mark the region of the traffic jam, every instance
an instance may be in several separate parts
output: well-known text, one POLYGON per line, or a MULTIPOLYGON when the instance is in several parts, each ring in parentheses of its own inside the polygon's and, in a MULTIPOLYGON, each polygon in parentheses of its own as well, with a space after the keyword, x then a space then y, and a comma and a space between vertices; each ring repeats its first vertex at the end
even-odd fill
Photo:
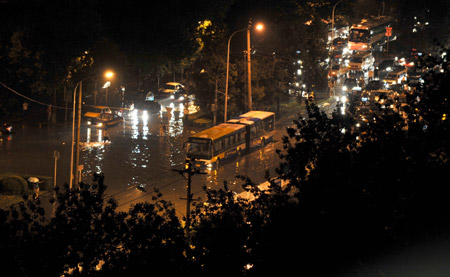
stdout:
MULTIPOLYGON (((328 76, 329 88, 338 101, 343 102, 351 101, 356 107, 357 128, 369 121, 370 114, 376 111, 375 106, 379 106, 383 109, 390 109, 402 115, 401 107, 406 105, 406 95, 413 90, 415 84, 423 83, 422 76, 426 69, 421 63, 427 54, 413 48, 401 50, 389 50, 389 44, 396 40, 396 34, 392 26, 395 21, 394 17, 380 16, 364 19, 359 23, 349 27, 335 30, 336 35, 331 48, 332 52, 328 76)), ((344 112, 344 104, 341 112, 344 112)))

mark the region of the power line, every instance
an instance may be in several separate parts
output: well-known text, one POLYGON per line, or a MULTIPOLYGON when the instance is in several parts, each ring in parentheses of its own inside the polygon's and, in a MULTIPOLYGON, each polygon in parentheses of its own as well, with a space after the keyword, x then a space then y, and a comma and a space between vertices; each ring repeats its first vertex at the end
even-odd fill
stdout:
POLYGON ((52 106, 52 108, 65 109, 72 109, 70 108, 63 107, 59 106, 56 106, 42 102, 35 100, 20 93, 11 88, 4 84, 5 83, 0 82, 1 85, 7 89, 23 98, 24 98, 30 101, 38 104, 43 105, 49 107, 47 106, 52 106))
MULTIPOLYGON (((72 109, 71 107, 66 107, 58 106, 46 103, 33 99, 18 92, 8 86, 2 82, 0 82, 1 85, 12 92, 21 97, 35 103, 45 106, 50 106, 53 108, 69 110, 73 110, 72 109)), ((110 109, 114 109, 131 110, 127 108, 114 107, 110 107, 110 109)), ((84 106, 92 107, 96 107, 97 106, 91 105, 87 105, 85 104, 84 106)))

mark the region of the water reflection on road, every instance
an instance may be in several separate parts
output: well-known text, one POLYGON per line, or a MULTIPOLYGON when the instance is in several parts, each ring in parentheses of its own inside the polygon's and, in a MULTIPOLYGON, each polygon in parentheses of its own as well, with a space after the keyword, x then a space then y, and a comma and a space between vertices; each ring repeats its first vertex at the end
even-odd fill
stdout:
MULTIPOLYGON (((186 179, 173 169, 183 169, 185 158, 184 144, 189 134, 200 131, 200 127, 186 126, 182 109, 173 109, 170 113, 154 113, 138 110, 123 115, 125 122, 107 129, 110 141, 104 142, 105 130, 86 126, 81 127, 80 162, 83 167, 82 180, 87 183, 91 182, 94 173, 103 172, 105 176, 105 182, 108 186, 107 194, 117 199, 121 210, 127 210, 131 204, 151 200, 154 187, 163 192, 163 198, 174 203, 178 212, 184 213, 186 202, 179 197, 186 197, 186 179)), ((71 133, 71 124, 51 125, 44 126, 26 126, 16 129, 16 133, 9 140, 4 138, 0 143, 0 165, 5 172, 53 176, 54 171, 52 155, 54 150, 61 151, 61 159, 58 163, 58 171, 57 184, 61 185, 69 180, 71 133)), ((276 144, 272 143, 247 155, 222 163, 218 169, 210 172, 206 175, 193 175, 192 190, 194 197, 202 196, 202 187, 220 188, 226 179, 230 188, 240 193, 242 181, 238 181, 235 176, 246 175, 258 182, 264 181, 264 172, 270 168, 272 175, 279 160, 275 152, 276 144)))

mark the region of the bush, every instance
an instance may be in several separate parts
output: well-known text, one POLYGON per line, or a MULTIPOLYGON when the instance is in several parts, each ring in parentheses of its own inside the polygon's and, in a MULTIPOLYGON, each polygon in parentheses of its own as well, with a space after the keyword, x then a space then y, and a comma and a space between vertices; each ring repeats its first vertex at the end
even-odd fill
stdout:
POLYGON ((26 180, 22 177, 17 175, 8 175, 3 177, 0 181, 0 191, 1 193, 18 195, 22 195, 28 192, 28 184, 26 180))

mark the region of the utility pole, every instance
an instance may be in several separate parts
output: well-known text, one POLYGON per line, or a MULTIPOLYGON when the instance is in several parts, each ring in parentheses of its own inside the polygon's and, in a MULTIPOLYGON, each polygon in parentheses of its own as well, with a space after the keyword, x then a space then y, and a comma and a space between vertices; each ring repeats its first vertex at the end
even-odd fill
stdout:
POLYGON ((218 85, 218 80, 216 79, 215 95, 214 104, 214 109, 213 126, 217 125, 216 124, 217 116, 217 109, 218 109, 217 105, 217 101, 218 85))
POLYGON ((191 161, 188 161, 185 167, 185 169, 181 170, 172 170, 179 173, 184 176, 184 173, 187 173, 187 178, 185 177, 187 180, 187 197, 185 198, 180 198, 187 201, 186 210, 186 224, 185 229, 186 235, 187 237, 189 233, 190 223, 190 207, 192 199, 191 186, 191 180, 193 175, 198 174, 204 174, 202 175, 208 174, 204 172, 200 172, 198 169, 194 169, 193 170, 191 161))
POLYGON ((79 183, 80 175, 79 169, 80 153, 79 149, 80 147, 80 142, 81 138, 80 134, 81 124, 81 114, 82 94, 82 82, 80 82, 79 85, 79 91, 78 110, 78 115, 77 130, 76 149, 76 167, 75 178, 75 182, 79 183))
POLYGON ((252 19, 250 19, 249 22, 247 30, 247 62, 248 80, 247 78, 248 84, 248 110, 251 111, 252 111, 252 100, 251 81, 251 50, 250 35, 250 31, 252 24, 252 19))

